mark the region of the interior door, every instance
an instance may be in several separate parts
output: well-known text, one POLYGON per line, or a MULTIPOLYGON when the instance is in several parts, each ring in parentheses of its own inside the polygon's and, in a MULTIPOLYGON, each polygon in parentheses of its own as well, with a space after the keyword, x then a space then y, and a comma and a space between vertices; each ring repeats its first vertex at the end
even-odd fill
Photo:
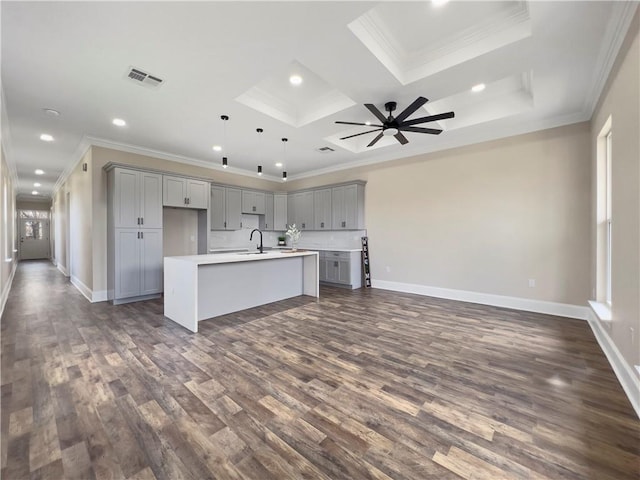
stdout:
POLYGON ((49 221, 44 219, 30 218, 20 218, 20 260, 49 258, 49 252, 50 248, 49 239, 49 221))

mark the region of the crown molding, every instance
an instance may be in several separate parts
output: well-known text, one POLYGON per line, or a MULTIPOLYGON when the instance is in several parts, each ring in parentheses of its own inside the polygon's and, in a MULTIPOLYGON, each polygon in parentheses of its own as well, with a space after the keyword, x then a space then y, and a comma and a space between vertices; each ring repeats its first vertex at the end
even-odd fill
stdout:
POLYGON ((1 147, 3 151, 2 153, 9 171, 9 176, 15 189, 17 190, 17 184, 18 180, 16 164, 13 159, 13 152, 11 140, 11 136, 7 110, 6 109, 6 98, 2 84, 0 79, 0 114, 1 122, 0 137, 2 138, 1 147))
POLYGON ((83 136, 71 157, 72 161, 58 178, 53 187, 51 197, 54 198, 71 174, 91 146, 86 135, 83 136))
POLYGON ((634 1, 627 2, 614 2, 613 12, 609 22, 603 43, 596 63, 598 70, 593 76, 593 82, 585 99, 583 107, 583 111, 591 118, 599 101, 623 42, 627 34, 635 13, 638 7, 638 3, 634 1))

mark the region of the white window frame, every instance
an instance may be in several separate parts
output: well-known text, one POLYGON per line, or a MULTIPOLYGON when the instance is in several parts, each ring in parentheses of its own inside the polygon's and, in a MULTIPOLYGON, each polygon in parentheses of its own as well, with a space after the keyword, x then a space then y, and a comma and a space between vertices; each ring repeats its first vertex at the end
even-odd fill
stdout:
POLYGON ((606 219, 606 235, 605 252, 606 257, 605 280, 605 302, 611 308, 612 300, 612 221, 612 132, 610 128, 605 137, 606 144, 605 153, 605 169, 606 181, 605 185, 606 219))

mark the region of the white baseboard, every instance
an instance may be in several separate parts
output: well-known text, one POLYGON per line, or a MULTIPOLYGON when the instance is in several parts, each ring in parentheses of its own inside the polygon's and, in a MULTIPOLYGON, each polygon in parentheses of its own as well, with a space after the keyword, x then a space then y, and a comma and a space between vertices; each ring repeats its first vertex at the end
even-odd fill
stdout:
POLYGON ((81 281, 76 277, 73 275, 71 275, 70 280, 73 285, 91 302, 92 300, 92 291, 81 281))
POLYGON ((62 265, 58 263, 57 262, 56 266, 59 271, 66 277, 70 277, 69 273, 66 268, 62 265))
POLYGON ((373 280, 371 285, 375 288, 422 295, 467 302, 541 313, 583 320, 587 320, 589 308, 585 306, 567 304, 491 294, 421 285, 377 280, 373 280))
POLYGON ((3 288, 0 299, 0 317, 2 316, 9 294, 15 274, 17 267, 17 261, 13 261, 11 266, 11 270, 8 278, 6 283, 3 288))
POLYGON ((99 291, 93 291, 75 276, 71 275, 71 283, 92 303, 107 301, 107 290, 99 291))
POLYGON ((107 301, 108 300, 107 291, 108 290, 104 290, 100 291, 93 291, 92 294, 92 303, 107 301))
POLYGON ((602 325, 593 311, 589 308, 588 322, 601 348, 605 354, 610 364, 638 417, 640 418, 640 380, 633 370, 633 367, 628 364, 602 325))

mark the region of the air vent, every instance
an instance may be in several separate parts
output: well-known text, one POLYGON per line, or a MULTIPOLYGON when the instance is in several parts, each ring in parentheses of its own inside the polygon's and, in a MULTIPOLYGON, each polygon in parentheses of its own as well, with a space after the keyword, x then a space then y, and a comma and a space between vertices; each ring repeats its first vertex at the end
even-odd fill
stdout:
POLYGON ((127 72, 126 77, 133 82, 139 85, 145 86, 151 88, 156 88, 163 84, 163 80, 155 76, 149 74, 137 68, 130 67, 127 72))
POLYGON ((320 152, 321 153, 325 153, 334 152, 335 150, 330 147, 326 146, 325 147, 321 147, 316 150, 320 152))

